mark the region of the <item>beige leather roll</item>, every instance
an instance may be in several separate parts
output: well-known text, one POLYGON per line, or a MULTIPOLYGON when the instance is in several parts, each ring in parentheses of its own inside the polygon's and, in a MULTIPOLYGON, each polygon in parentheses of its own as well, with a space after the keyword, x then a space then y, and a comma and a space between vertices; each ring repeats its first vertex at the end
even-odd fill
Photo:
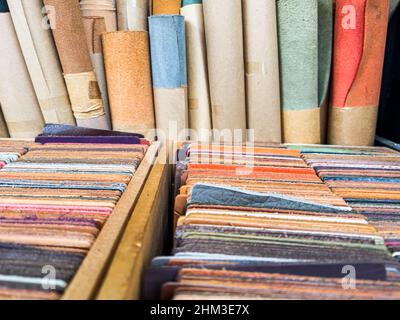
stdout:
POLYGON ((13 22, 21 48, 40 107, 44 120, 48 123, 57 123, 75 125, 75 120, 72 111, 60 64, 50 28, 43 24, 43 19, 42 12, 43 4, 41 0, 8 0, 9 7, 13 22))
POLYGON ((11 17, 10 13, 0 13, 0 88, 0 98, 2 110, 11 138, 33 138, 41 132, 44 124, 44 122, 31 80, 25 63, 11 17))
POLYGON ((280 91, 279 68, 276 5, 276 0, 243 0, 245 52, 246 82, 248 127, 254 130, 254 140, 257 142, 282 142, 281 117, 280 91))
POLYGON ((217 130, 242 130, 242 135, 245 139, 246 121, 245 82, 244 68, 242 14, 242 0, 203 0, 208 66, 213 128, 217 130))
POLYGON ((115 31, 117 30, 117 16, 116 12, 115 1, 111 0, 81 0, 80 5, 81 13, 83 17, 89 16, 90 17, 96 16, 100 17, 104 17, 106 24, 106 28, 108 32, 115 31))
POLYGON ((147 25, 148 9, 148 0, 116 0, 117 12, 118 30, 123 31, 147 31, 148 29, 147 25))
POLYGON ((211 114, 210 99, 208 83, 208 76, 206 51, 203 12, 203 8, 202 4, 189 4, 181 8, 181 14, 185 17, 186 33, 187 54, 188 74, 188 100, 190 125, 190 129, 197 133, 197 139, 200 141, 208 141, 210 134, 205 132, 212 130, 211 119, 211 114))

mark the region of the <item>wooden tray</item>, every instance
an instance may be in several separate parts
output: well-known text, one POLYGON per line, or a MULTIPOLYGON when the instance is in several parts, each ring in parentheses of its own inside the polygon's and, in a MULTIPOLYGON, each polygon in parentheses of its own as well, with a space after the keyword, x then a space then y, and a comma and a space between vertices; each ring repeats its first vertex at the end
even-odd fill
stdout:
POLYGON ((96 297, 96 299, 103 300, 133 300, 140 299, 140 295, 143 271, 150 263, 152 258, 162 253, 166 242, 164 237, 169 226, 169 214, 171 211, 170 201, 171 183, 171 176, 172 166, 168 164, 168 152, 167 148, 163 148, 148 178, 116 251, 112 262, 96 297))

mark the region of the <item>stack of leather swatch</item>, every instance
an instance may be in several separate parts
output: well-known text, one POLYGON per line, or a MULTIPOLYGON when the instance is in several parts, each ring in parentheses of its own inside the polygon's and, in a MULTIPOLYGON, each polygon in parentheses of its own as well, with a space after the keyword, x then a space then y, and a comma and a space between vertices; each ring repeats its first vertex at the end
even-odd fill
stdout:
POLYGON ((232 186, 255 192, 270 192, 283 194, 289 196, 301 196, 304 200, 315 201, 323 204, 347 207, 346 203, 340 198, 334 195, 329 189, 318 177, 312 168, 308 167, 301 157, 299 151, 275 147, 266 148, 260 147, 253 148, 210 145, 190 145, 190 156, 188 160, 185 184, 181 189, 179 198, 187 198, 190 192, 191 187, 197 183, 203 183, 232 186))
POLYGON ((345 299, 399 298, 399 284, 381 280, 387 280, 386 265, 397 266, 384 244, 384 240, 364 216, 353 211, 342 198, 334 194, 305 163, 297 150, 289 150, 281 147, 257 148, 189 145, 187 149, 179 153, 180 157, 188 155, 177 167, 177 186, 181 185, 179 194, 176 199, 175 212, 178 217, 173 256, 155 258, 145 283, 145 297, 171 299, 266 298, 345 299), (357 278, 357 290, 346 291, 343 286, 343 270, 350 266, 359 272, 357 278), (363 274, 363 267, 369 271, 369 275, 363 274))
POLYGON ((22 142, 6 140, 1 140, 0 143, 0 168, 4 167, 5 165, 15 161, 21 156, 27 152, 27 147, 29 146, 29 142, 22 142))
POLYGON ((308 164, 316 170, 323 181, 338 195, 344 198, 354 211, 365 216, 384 238, 387 245, 396 258, 400 255, 400 193, 399 189, 400 183, 400 153, 386 148, 377 147, 373 148, 316 147, 304 146, 298 146, 302 151, 308 164))
POLYGON ((127 144, 57 143, 42 144, 28 143, 25 150, 23 142, 7 142, 2 144, 0 156, 5 164, 0 172, 0 298, 19 298, 52 299, 59 298, 79 267, 108 217, 109 217, 144 156, 148 147, 144 144, 127 144))

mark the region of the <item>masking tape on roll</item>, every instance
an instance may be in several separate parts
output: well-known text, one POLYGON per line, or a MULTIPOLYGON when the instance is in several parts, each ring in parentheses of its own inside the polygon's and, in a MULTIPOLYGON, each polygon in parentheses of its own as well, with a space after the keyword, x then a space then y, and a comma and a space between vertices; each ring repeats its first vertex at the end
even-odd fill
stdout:
POLYGON ((64 75, 70 98, 73 112, 76 119, 88 119, 98 117, 105 114, 104 106, 95 73, 91 71, 77 74, 68 74, 64 75))

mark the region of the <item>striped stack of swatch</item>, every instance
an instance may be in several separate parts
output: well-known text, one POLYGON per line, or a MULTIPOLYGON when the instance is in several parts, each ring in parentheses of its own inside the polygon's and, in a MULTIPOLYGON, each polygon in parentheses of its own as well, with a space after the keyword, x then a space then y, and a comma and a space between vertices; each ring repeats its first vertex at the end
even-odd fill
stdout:
POLYGON ((190 145, 190 157, 187 161, 187 178, 180 191, 181 197, 187 197, 192 186, 199 182, 220 185, 229 185, 256 192, 271 192, 283 194, 290 196, 300 196, 306 200, 343 207, 347 207, 346 203, 340 198, 334 195, 329 189, 318 177, 313 169, 309 168, 300 156, 300 152, 295 150, 289 150, 276 146, 268 148, 264 147, 253 148, 210 145, 190 145))
POLYGON ((296 147, 301 150, 307 163, 317 171, 321 179, 338 195, 344 198, 355 211, 366 216, 384 238, 388 247, 395 257, 400 257, 400 153, 386 148, 374 147, 376 148, 321 147, 300 146, 296 147))
POLYGON ((245 148, 192 145, 187 151, 186 167, 181 163, 178 172, 182 183, 188 183, 180 188, 183 194, 178 195, 175 210, 180 216, 177 221, 173 256, 155 258, 149 273, 153 281, 168 268, 175 267, 175 276, 159 283, 162 297, 180 299, 229 298, 305 298, 309 299, 374 298, 400 298, 400 284, 375 280, 386 280, 385 265, 396 265, 384 244, 384 240, 362 215, 352 211, 350 207, 319 180, 314 171, 303 162, 298 151, 279 148, 245 148), (357 274, 357 290, 349 291, 343 289, 342 273, 344 265, 355 269, 357 274), (384 275, 380 277, 364 277, 357 271, 370 264, 367 268, 371 274, 378 264, 384 275), (329 273, 332 268, 337 271, 329 273))
POLYGON ((16 141, 2 140, 0 143, 0 168, 3 168, 5 165, 15 161, 21 156, 27 152, 27 147, 29 146, 29 142, 20 142, 16 141))
MULTIPOLYGON (((31 143, 28 151, 15 162, 5 165, 0 172, 0 298, 59 298, 75 273, 97 236, 138 167, 147 149, 145 145, 48 144, 43 145, 31 143), (48 274, 53 274, 56 279, 43 282, 48 274), (56 290, 45 290, 45 283, 56 290)), ((20 143, 16 142, 16 153, 21 152, 20 143)))

